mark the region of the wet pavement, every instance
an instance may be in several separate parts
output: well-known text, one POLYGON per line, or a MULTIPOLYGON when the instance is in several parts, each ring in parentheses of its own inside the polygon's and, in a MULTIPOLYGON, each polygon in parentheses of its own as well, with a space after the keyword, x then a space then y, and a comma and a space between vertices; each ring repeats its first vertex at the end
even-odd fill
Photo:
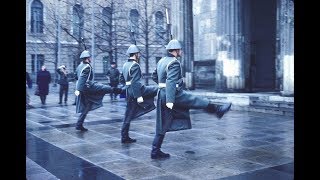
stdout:
POLYGON ((46 105, 41 105, 39 97, 31 94, 31 104, 36 108, 26 109, 26 175, 28 180, 81 179, 184 179, 213 179, 236 180, 244 179, 249 180, 255 179, 292 180, 294 173, 294 117, 252 112, 245 112, 232 110, 219 120, 214 116, 201 110, 191 110, 192 129, 167 133, 161 149, 172 156, 168 159, 156 160, 149 158, 155 129, 155 110, 131 122, 130 131, 130 136, 137 139, 137 143, 129 144, 120 144, 120 131, 125 110, 125 100, 111 101, 108 94, 104 99, 104 106, 89 113, 83 125, 90 130, 82 133, 74 129, 79 114, 75 114, 74 96, 70 91, 68 104, 59 105, 57 90, 53 88, 48 96, 46 105))

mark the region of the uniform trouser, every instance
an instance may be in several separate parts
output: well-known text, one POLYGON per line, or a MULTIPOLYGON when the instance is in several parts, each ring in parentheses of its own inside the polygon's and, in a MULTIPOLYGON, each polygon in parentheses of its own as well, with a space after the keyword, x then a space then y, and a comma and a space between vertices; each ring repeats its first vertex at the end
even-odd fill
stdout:
MULTIPOLYGON (((113 99, 114 98, 115 99, 116 98, 118 94, 111 92, 110 94, 110 98, 113 99)), ((118 83, 110 83, 110 86, 113 87, 117 87, 118 85, 118 83)))
POLYGON ((82 127, 85 119, 88 113, 91 109, 92 104, 91 102, 87 102, 87 104, 84 110, 80 115, 76 124, 76 127, 82 127))
POLYGON ((40 99, 42 104, 45 104, 46 102, 46 95, 40 95, 40 99))
POLYGON ((59 101, 61 104, 63 96, 64 94, 64 102, 67 102, 68 96, 68 85, 60 85, 59 96, 59 101))
POLYGON ((129 133, 130 123, 132 119, 133 115, 134 117, 134 112, 136 112, 136 107, 132 101, 131 103, 132 99, 127 101, 127 105, 124 119, 123 124, 121 129, 121 133, 122 139, 126 139, 129 138, 129 133))
POLYGON ((159 152, 161 148, 161 146, 163 142, 165 136, 165 132, 164 134, 156 134, 153 141, 152 146, 152 151, 151 153, 155 155, 155 154, 159 153, 159 152))

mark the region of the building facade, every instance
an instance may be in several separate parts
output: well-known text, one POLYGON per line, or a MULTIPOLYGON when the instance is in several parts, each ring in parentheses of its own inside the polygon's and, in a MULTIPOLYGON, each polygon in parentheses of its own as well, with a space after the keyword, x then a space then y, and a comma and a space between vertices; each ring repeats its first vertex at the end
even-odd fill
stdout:
POLYGON ((100 0, 90 0, 86 1, 82 0, 67 1, 39 0, 26 0, 26 70, 34 80, 37 72, 43 64, 47 66, 48 71, 52 73, 53 77, 58 77, 54 70, 62 64, 66 65, 69 71, 74 71, 80 62, 79 55, 85 48, 91 52, 93 61, 92 64, 95 71, 95 79, 104 79, 106 70, 109 68, 111 62, 115 61, 120 69, 124 63, 128 58, 126 51, 129 46, 134 43, 140 48, 142 56, 140 62, 141 67, 148 84, 148 78, 155 67, 158 60, 165 55, 165 46, 168 40, 166 21, 166 11, 169 2, 165 0, 150 1, 140 0, 112 0, 108 1, 100 0))
POLYGON ((171 4, 172 13, 171 11, 173 35, 179 40, 183 42, 185 56, 182 59, 185 75, 190 86, 194 88, 204 88, 213 90, 219 92, 279 92, 285 96, 292 96, 294 93, 294 0, 288 0, 183 0, 173 0, 171 4))

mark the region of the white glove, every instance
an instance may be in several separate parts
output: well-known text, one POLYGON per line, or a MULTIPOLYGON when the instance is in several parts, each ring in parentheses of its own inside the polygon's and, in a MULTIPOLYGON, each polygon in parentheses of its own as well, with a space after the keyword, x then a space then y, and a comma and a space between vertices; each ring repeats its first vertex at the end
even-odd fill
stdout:
POLYGON ((173 103, 166 103, 166 106, 170 109, 174 108, 173 107, 173 103))
POLYGON ((142 103, 144 101, 142 96, 138 98, 137 97, 137 102, 140 103, 142 103))
POLYGON ((76 96, 79 96, 80 95, 80 91, 77 90, 74 92, 76 96))

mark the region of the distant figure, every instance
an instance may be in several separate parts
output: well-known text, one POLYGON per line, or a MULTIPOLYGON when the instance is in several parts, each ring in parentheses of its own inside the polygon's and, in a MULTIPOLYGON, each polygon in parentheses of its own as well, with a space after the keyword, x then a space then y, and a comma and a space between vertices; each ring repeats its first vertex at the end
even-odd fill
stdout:
POLYGON ((46 96, 48 95, 49 91, 49 84, 51 81, 51 76, 49 72, 47 70, 45 65, 43 65, 40 71, 38 71, 37 75, 37 79, 36 84, 38 85, 41 103, 44 105, 46 104, 46 96))
POLYGON ((32 108, 34 107, 31 105, 30 104, 30 98, 29 94, 28 89, 31 89, 32 87, 32 79, 30 77, 28 72, 26 72, 26 107, 27 109, 32 108))
MULTIPOLYGON (((109 78, 110 80, 110 84, 108 84, 112 87, 117 87, 119 84, 119 77, 120 73, 116 66, 116 63, 115 62, 111 62, 111 66, 108 70, 106 74, 109 78)), ((117 95, 119 94, 114 93, 110 93, 110 96, 111 100, 117 100, 117 95)))
POLYGON ((59 81, 58 82, 59 86, 60 84, 59 95, 59 104, 62 104, 63 94, 64 96, 64 102, 66 105, 68 98, 68 90, 69 88, 68 73, 65 65, 61 65, 56 71, 59 73, 60 77, 59 81))

